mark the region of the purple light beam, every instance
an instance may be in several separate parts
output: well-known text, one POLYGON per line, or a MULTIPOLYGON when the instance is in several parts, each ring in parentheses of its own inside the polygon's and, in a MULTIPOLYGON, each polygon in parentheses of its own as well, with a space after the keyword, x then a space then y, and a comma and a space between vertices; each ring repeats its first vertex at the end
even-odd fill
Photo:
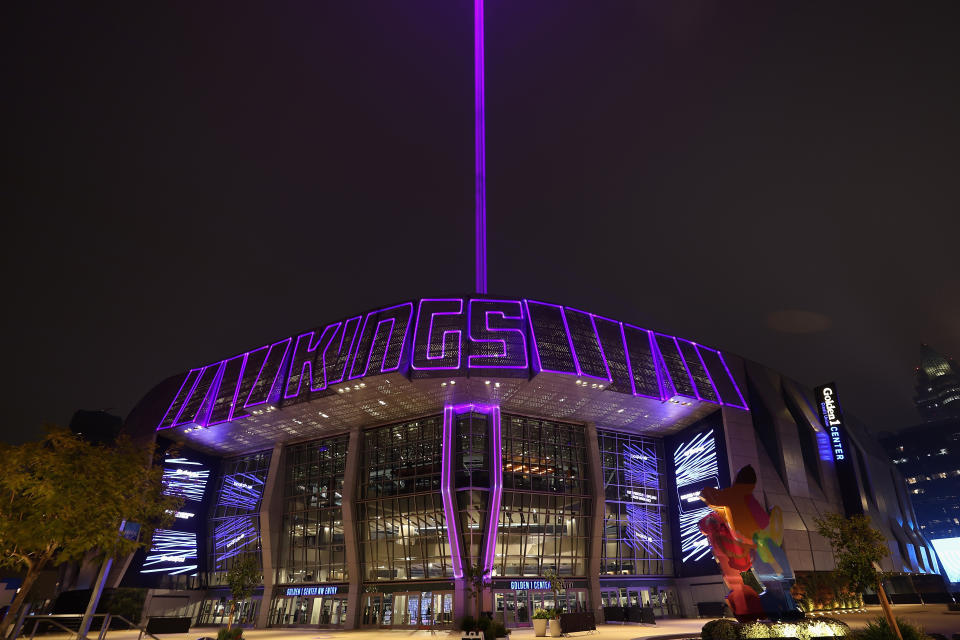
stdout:
POLYGON ((483 0, 474 0, 474 64, 475 86, 475 197, 476 201, 475 226, 476 291, 480 294, 487 294, 486 210, 485 175, 485 101, 484 70, 484 9, 483 0))
POLYGON ((490 502, 484 562, 484 567, 489 573, 485 576, 488 583, 492 576, 495 563, 498 528, 503 487, 503 473, 500 408, 494 405, 491 412, 492 448, 493 454, 490 464, 493 479, 490 496, 490 502))
POLYGON ((444 409, 443 420, 441 465, 441 493, 443 504, 454 579, 463 578, 463 566, 460 548, 453 492, 453 477, 452 470, 455 440, 453 436, 454 424, 454 406, 447 405, 444 409))

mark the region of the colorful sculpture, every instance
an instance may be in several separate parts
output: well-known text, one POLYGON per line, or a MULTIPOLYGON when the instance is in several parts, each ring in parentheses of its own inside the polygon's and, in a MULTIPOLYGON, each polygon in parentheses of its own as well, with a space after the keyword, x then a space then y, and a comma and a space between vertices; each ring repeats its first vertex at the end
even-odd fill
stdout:
POLYGON ((782 511, 775 505, 768 513, 752 494, 757 480, 755 470, 749 465, 739 471, 732 486, 726 489, 704 488, 699 495, 713 511, 697 524, 707 537, 720 567, 726 586, 731 590, 727 597, 730 609, 739 621, 743 622, 767 618, 775 621, 800 619, 803 615, 790 596, 790 588, 795 578, 786 555, 782 548, 783 536, 782 511))

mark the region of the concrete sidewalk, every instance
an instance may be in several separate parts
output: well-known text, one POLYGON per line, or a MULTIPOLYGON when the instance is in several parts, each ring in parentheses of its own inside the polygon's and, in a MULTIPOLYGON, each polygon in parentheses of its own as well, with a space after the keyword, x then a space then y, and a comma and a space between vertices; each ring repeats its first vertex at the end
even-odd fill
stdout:
MULTIPOLYGON (((246 629, 243 635, 246 640, 419 640, 459 638, 459 632, 443 630, 437 631, 368 629, 346 631, 334 629, 271 628, 267 629, 246 629)), ((600 625, 597 633, 577 633, 569 637, 587 640, 631 640, 653 638, 697 638, 706 619, 659 619, 656 625, 627 624, 623 625, 611 624, 600 625)), ((949 637, 954 633, 960 633, 960 614, 947 613, 947 605, 894 605, 895 615, 919 624, 928 632, 941 633, 949 637)), ((855 629, 864 627, 869 620, 882 616, 880 607, 872 606, 864 613, 850 613, 832 616, 842 620, 855 629)), ((186 634, 164 634, 160 636, 161 640, 196 640, 203 637, 216 637, 218 627, 196 627, 186 634)), ((138 640, 139 631, 112 631, 107 634, 107 640, 138 640)), ((510 640, 535 640, 533 628, 513 630, 510 640)), ((72 640, 76 637, 63 634, 49 634, 43 636, 44 640, 72 640)), ((28 637, 31 626, 26 626, 28 637)))
MULTIPOLYGON (((928 605, 893 605, 894 615, 919 625, 928 633, 940 633, 945 635, 949 638, 953 633, 960 633, 960 614, 948 612, 947 604, 932 604, 928 605)), ((866 613, 850 613, 841 615, 831 616, 844 621, 853 629, 866 627, 867 622, 884 615, 880 606, 869 606, 866 613)))
MULTIPOLYGON (((459 632, 445 630, 433 631, 378 629, 342 630, 330 629, 271 628, 267 629, 246 629, 243 635, 246 640, 428 640, 432 638, 438 640, 447 640, 461 637, 459 632)), ((658 621, 657 625, 601 625, 597 633, 577 633, 568 637, 589 640, 633 640, 639 638, 652 638, 660 636, 674 636, 697 637, 706 619, 672 619, 658 621)), ((219 627, 194 627, 188 634, 164 634, 157 636, 164 640, 196 640, 203 637, 216 637, 219 627)), ((106 640, 138 640, 139 631, 122 630, 107 632, 106 640)), ((532 628, 513 630, 510 636, 511 640, 534 640, 535 636, 532 628)), ((42 635, 44 640, 71 640, 63 633, 42 635)), ((32 627, 28 626, 27 636, 21 636, 20 640, 26 640, 32 627)))

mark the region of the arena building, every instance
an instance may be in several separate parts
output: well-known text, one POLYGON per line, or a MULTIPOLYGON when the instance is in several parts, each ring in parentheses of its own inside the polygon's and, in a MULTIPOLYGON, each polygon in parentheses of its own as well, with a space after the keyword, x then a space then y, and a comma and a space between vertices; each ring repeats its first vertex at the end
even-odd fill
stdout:
POLYGON ((528 626, 537 607, 604 612, 604 606, 644 605, 657 616, 690 616, 727 595, 698 521, 708 509, 698 497, 702 487, 727 485, 735 471, 748 464, 757 469, 760 500, 784 509, 785 547, 796 572, 833 570, 831 547, 814 532, 814 519, 828 512, 867 512, 891 543, 885 571, 938 575, 938 560, 921 536, 901 477, 863 426, 841 413, 836 388, 830 384, 813 391, 759 364, 701 344, 558 304, 485 297, 422 298, 371 310, 186 371, 159 384, 140 401, 124 428, 165 448, 167 485, 186 500, 173 528, 156 533, 151 548, 119 569, 111 583, 150 587, 147 613, 190 615, 199 625, 224 622, 229 609, 224 577, 233 563, 254 556, 263 568, 263 585, 237 614, 260 627, 286 625, 409 628, 448 625, 476 608, 466 579, 478 565, 491 574, 480 605, 514 627, 528 626), (565 578, 566 588, 557 604, 544 575, 552 569, 565 578))

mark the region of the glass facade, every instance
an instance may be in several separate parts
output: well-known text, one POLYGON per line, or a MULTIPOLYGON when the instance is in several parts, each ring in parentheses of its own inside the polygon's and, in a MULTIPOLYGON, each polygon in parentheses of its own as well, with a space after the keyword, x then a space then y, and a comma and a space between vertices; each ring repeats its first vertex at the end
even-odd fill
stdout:
POLYGON ((456 488, 457 510, 464 566, 478 564, 482 559, 483 542, 486 534, 490 479, 490 467, 489 416, 474 410, 463 414, 456 415, 454 421, 456 452, 454 463, 454 484, 456 488))
POLYGON ((666 533, 668 516, 664 502, 664 487, 662 483, 663 454, 661 441, 635 435, 608 431, 598 431, 598 436, 606 505, 602 539, 602 575, 661 575, 673 573, 666 533))
MULTIPOLYGON (((443 415, 435 415, 359 431, 359 451, 350 451, 351 436, 346 434, 286 446, 273 495, 281 502, 278 540, 274 548, 275 585, 270 595, 269 624, 280 626, 341 626, 347 622, 348 580, 359 578, 362 590, 355 615, 360 626, 395 627, 450 626, 453 622, 454 571, 448 526, 455 526, 463 567, 491 560, 498 582, 486 597, 513 627, 529 625, 532 609, 552 603, 553 593, 536 586, 512 586, 517 578, 534 583, 552 569, 572 580, 564 597, 570 611, 589 607, 586 583, 594 499, 605 498, 600 564, 605 589, 619 589, 616 576, 669 576, 673 569, 669 551, 662 440, 599 429, 598 437, 603 494, 591 482, 585 425, 511 414, 501 414, 499 439, 492 431, 497 414, 481 406, 464 405, 447 411, 446 435, 443 415), (356 478, 355 524, 348 528, 344 519, 344 490, 347 477, 356 478), (355 536, 358 554, 357 575, 351 575, 347 551, 355 536), (444 477, 454 500, 446 505, 457 517, 448 523, 444 503, 444 477), (499 492, 499 507, 491 524, 490 508, 499 492), (496 543, 486 540, 492 524, 496 524, 496 543), (499 478, 494 465, 503 473, 500 491, 491 485, 499 478), (444 440, 452 445, 445 462, 444 440), (356 463, 355 476, 347 466, 356 463)), ((225 460, 212 486, 215 491, 209 526, 209 586, 221 585, 235 557, 260 553, 260 510, 270 464, 270 451, 225 460)), ((253 616, 260 602, 254 597, 249 612, 253 616)))
POLYGON ((343 436, 294 445, 287 448, 284 481, 283 519, 277 580, 280 584, 343 581, 348 579, 342 505, 344 477, 349 436, 343 436))
POLYGON ((542 576, 549 568, 565 576, 585 576, 592 504, 586 458, 584 426, 506 414, 501 417, 503 472, 503 492, 499 516, 494 575, 507 576, 542 576))
POLYGON ((362 580, 367 581, 389 581, 448 577, 452 576, 442 500, 440 491, 442 440, 442 416, 431 416, 426 418, 364 431, 358 505, 357 512, 362 580))
POLYGON ((209 585, 225 585, 226 574, 237 558, 253 555, 261 561, 260 528, 259 512, 271 457, 271 451, 264 451, 229 459, 223 461, 217 489, 216 501, 210 521, 209 552, 209 585))

